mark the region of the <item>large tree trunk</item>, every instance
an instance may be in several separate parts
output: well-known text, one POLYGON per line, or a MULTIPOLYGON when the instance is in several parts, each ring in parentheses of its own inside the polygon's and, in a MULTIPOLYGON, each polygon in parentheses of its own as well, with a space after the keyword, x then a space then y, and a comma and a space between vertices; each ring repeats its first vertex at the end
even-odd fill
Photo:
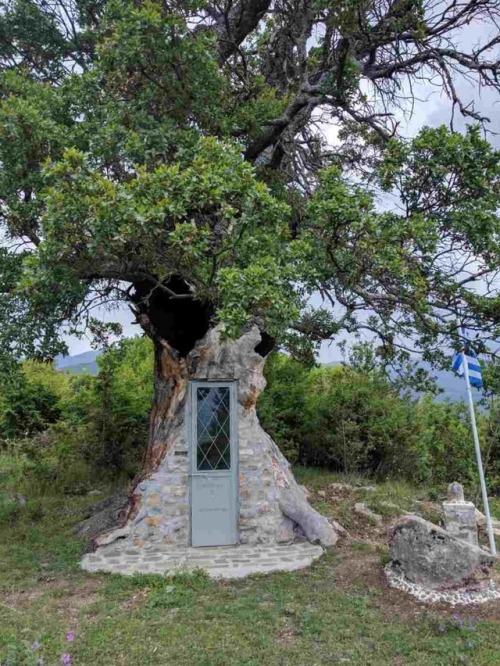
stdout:
POLYGON ((183 357, 166 342, 155 339, 155 395, 150 424, 150 439, 142 470, 134 485, 127 511, 119 528, 97 537, 95 546, 103 545, 122 537, 135 546, 157 543, 169 544, 173 547, 187 547, 190 543, 189 477, 189 457, 186 422, 189 382, 193 380, 237 381, 237 411, 239 458, 239 488, 238 543, 281 543, 305 536, 311 541, 331 546, 338 538, 330 523, 309 506, 303 489, 294 480, 289 465, 275 444, 260 426, 256 412, 257 398, 265 386, 263 371, 265 359, 262 353, 262 337, 258 327, 254 326, 236 341, 222 340, 220 327, 211 328, 189 353, 183 357))

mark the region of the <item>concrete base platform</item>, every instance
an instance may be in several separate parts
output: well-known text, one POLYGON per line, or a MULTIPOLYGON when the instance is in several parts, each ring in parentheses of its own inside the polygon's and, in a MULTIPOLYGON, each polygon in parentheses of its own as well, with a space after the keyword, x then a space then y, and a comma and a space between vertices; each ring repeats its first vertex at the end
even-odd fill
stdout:
POLYGON ((209 577, 229 579, 240 578, 257 573, 268 573, 276 571, 291 571, 306 567, 323 554, 323 547, 304 542, 286 545, 266 546, 247 545, 178 549, 169 549, 165 547, 153 546, 146 548, 124 547, 123 541, 119 546, 112 544, 98 548, 96 552, 84 555, 80 567, 89 572, 107 572, 128 575, 139 573, 170 575, 200 569, 206 571, 209 577))

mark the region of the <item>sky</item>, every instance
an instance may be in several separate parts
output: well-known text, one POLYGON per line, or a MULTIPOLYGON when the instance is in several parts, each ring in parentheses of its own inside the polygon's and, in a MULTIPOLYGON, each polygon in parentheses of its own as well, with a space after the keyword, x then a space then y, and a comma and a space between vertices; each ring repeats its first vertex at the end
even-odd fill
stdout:
MULTIPOLYGON (((397 119, 401 121, 400 131, 403 136, 410 137, 416 134, 424 126, 436 127, 442 124, 450 125, 452 117, 452 104, 440 88, 427 85, 421 85, 414 89, 416 99, 412 109, 406 112, 397 114, 397 119)), ((481 90, 464 80, 456 80, 456 88, 465 103, 474 102, 476 110, 492 121, 486 125, 490 131, 486 138, 496 147, 500 149, 500 99, 497 94, 488 89, 481 90)), ((123 335, 128 337, 140 334, 138 326, 133 324, 134 318, 128 306, 124 305, 113 312, 96 311, 95 315, 106 321, 120 322, 123 329, 123 335)), ((345 338, 340 337, 333 342, 324 342, 321 348, 318 360, 322 363, 336 362, 342 359, 338 343, 345 338)), ((90 338, 86 336, 80 339, 73 336, 66 338, 70 356, 87 351, 91 348, 90 338)), ((486 42, 485 27, 481 26, 469 26, 462 41, 463 48, 477 41, 486 42)), ((453 130, 464 131, 469 120, 464 119, 456 109, 453 119, 453 130)), ((329 143, 333 145, 337 143, 335 127, 325 126, 324 133, 329 143)), ((319 298, 312 297, 312 306, 321 304, 319 298)))

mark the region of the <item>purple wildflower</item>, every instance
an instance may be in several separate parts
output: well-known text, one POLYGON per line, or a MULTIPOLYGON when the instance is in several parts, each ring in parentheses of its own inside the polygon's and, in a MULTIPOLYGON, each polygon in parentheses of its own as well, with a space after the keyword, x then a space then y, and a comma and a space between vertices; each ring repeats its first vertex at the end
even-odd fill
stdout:
POLYGON ((75 637, 75 632, 73 631, 69 631, 68 633, 67 631, 66 637, 67 641, 72 642, 74 641, 75 637))
POLYGON ((34 651, 38 650, 41 646, 41 644, 39 641, 35 640, 31 646, 31 650, 34 651))
POLYGON ((44 665, 44 661, 43 658, 38 658, 36 661, 36 666, 42 666, 44 665))
POLYGON ((72 658, 70 654, 66 653, 65 653, 61 655, 61 663, 65 665, 66 666, 70 666, 72 662, 72 658))

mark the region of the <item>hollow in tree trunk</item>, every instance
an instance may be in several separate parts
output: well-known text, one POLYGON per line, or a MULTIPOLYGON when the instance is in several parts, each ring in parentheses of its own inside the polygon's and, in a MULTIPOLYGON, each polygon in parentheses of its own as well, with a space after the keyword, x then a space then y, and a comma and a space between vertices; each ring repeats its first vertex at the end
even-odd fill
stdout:
POLYGON ((332 546, 338 538, 331 524, 308 504, 304 490, 295 481, 288 463, 275 444, 260 425, 256 412, 256 402, 265 385, 263 370, 265 362, 265 344, 258 328, 254 325, 236 341, 222 338, 220 327, 210 328, 188 353, 183 355, 164 340, 155 336, 155 394, 150 423, 149 443, 142 469, 134 484, 127 510, 119 528, 95 538, 95 546, 103 545, 122 537, 136 547, 152 543, 168 544, 173 547, 185 547, 191 544, 189 453, 188 429, 186 423, 189 406, 189 384, 193 381, 222 381, 235 383, 238 454, 239 462, 236 499, 237 543, 282 543, 305 537, 314 542, 332 546))

